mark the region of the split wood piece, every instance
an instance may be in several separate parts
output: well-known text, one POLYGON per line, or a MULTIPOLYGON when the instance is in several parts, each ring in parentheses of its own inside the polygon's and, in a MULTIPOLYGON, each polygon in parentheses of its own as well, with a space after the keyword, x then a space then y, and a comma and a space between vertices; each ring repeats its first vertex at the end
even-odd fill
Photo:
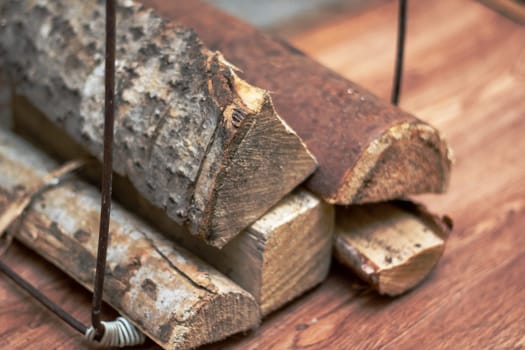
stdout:
POLYGON ((178 234, 172 230, 176 237, 176 241, 201 257, 253 295, 260 305, 262 316, 267 315, 322 282, 328 274, 332 253, 334 218, 334 207, 324 202, 304 189, 299 189, 286 197, 274 208, 236 237, 221 250, 206 245, 191 236, 178 234))
POLYGON ((291 125, 315 156, 320 167, 307 182, 307 188, 331 203, 344 204, 380 201, 426 192, 444 192, 448 185, 451 162, 448 147, 436 129, 380 99, 364 89, 322 66, 282 40, 270 37, 247 24, 200 1, 185 1, 141 0, 146 4, 153 7, 162 15, 169 19, 195 29, 202 40, 212 48, 226 52, 229 60, 242 70, 244 77, 255 84, 271 91, 276 109, 284 120, 291 125))
MULTIPOLYGON (((298 189, 287 196, 261 218, 242 232, 220 250, 211 246, 179 229, 175 225, 163 212, 144 199, 126 180, 119 176, 115 176, 113 190, 115 197, 131 211, 144 218, 162 232, 209 263, 253 295, 260 306, 262 314, 266 315, 323 281, 328 273, 332 251, 334 216, 333 206, 326 203, 305 189, 298 189)), ((17 97, 13 100, 14 112, 14 124, 17 132, 23 135, 43 149, 61 159, 67 160, 86 156, 86 152, 61 129, 54 125, 25 100, 17 97)), ((82 172, 91 180, 98 181, 99 171, 82 172)))
MULTIPOLYGON (((114 169, 117 173, 127 176, 140 192, 180 225, 214 246, 221 247, 267 211, 315 170, 316 162, 296 134, 277 116, 267 91, 254 87, 237 77, 235 70, 219 53, 211 52, 203 46, 192 30, 162 20, 156 14, 133 1, 119 2, 117 37, 117 110, 114 169)), ((1 3, 0 55, 12 77, 18 93, 23 95, 100 159, 102 155, 104 24, 103 3, 98 1, 64 0, 45 2, 6 0, 1 3)))
POLYGON ((447 217, 440 218, 430 213, 421 205, 406 201, 394 201, 394 202, 354 206, 338 209, 336 216, 335 243, 335 255, 338 260, 350 268, 366 281, 381 294, 393 296, 406 292, 422 281, 430 272, 439 260, 445 248, 445 244, 452 227, 452 221, 447 217))
MULTIPOLYGON (((115 204, 112 214, 108 263, 104 295, 106 301, 135 324, 142 331, 166 349, 188 349, 224 338, 231 334, 257 327, 259 320, 259 308, 252 296, 218 272, 173 243, 115 204)), ((20 220, 19 230, 13 233, 18 239, 63 270, 91 291, 95 268, 100 196, 95 189, 81 181, 72 178, 67 183, 47 191, 38 198, 20 220)), ((0 207, 5 208, 11 200, 15 189, 38 180, 57 166, 55 162, 15 136, 0 130, 0 207)))

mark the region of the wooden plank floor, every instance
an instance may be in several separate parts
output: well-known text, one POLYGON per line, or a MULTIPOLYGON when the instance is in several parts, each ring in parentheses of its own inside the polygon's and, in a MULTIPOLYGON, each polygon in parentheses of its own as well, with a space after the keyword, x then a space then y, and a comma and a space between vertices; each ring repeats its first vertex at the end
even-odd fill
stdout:
MULTIPOLYGON (((525 29, 476 2, 464 0, 410 1, 405 82, 401 106, 444 130, 456 154, 456 160, 449 194, 442 196, 424 196, 420 198, 436 211, 450 214, 455 220, 455 229, 440 265, 420 288, 397 299, 379 298, 338 265, 334 265, 328 280, 322 285, 268 318, 259 330, 207 347, 211 349, 466 349, 525 349, 525 135, 525 29)), ((395 30, 396 2, 385 1, 362 13, 342 14, 333 20, 297 34, 290 39, 299 47, 328 66, 386 98, 390 92, 395 30)), ((81 338, 2 277, 0 281, 0 348, 21 349, 73 349, 83 345, 81 338)), ((88 322, 90 296, 61 273, 22 247, 16 246, 4 258, 81 319, 88 322)))

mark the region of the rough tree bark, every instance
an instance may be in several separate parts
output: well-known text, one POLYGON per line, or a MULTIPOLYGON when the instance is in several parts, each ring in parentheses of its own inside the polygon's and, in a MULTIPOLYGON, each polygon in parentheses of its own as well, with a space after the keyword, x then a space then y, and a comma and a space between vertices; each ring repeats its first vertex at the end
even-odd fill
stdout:
MULTIPOLYGON (((260 306, 262 314, 266 315, 324 280, 328 272, 332 251, 334 216, 334 208, 306 190, 299 189, 286 196, 263 216, 220 249, 211 246, 182 230, 161 210, 155 207, 134 189, 126 179, 116 175, 114 179, 114 194, 116 199, 134 213, 144 218, 162 232, 216 268, 253 295, 260 306)), ((53 124, 37 110, 21 98, 16 97, 13 102, 14 129, 49 153, 61 160, 79 159, 88 156, 87 152, 60 128, 53 124)), ((93 165, 81 173, 91 181, 98 181, 100 172, 93 165)))
POLYGON ((338 209, 336 217, 335 240, 334 252, 337 259, 350 268, 366 281, 380 293, 393 296, 406 292, 418 284, 427 276, 437 263, 442 255, 453 223, 447 217, 441 218, 431 214, 421 205, 406 201, 395 201, 386 203, 370 204, 338 209))
POLYGON ((227 53, 228 59, 241 69, 246 79, 272 92, 276 109, 286 122, 290 124, 307 145, 319 162, 319 168, 307 182, 306 187, 331 203, 345 204, 381 201, 417 193, 445 191, 448 185, 451 164, 449 151, 445 141, 435 128, 407 113, 381 100, 363 88, 322 66, 282 40, 270 37, 247 24, 198 0, 189 1, 181 0, 140 0, 146 4, 152 6, 165 17, 195 29, 205 44, 227 53))
MULTIPOLYGON (((222 339, 231 334, 257 327, 259 320, 259 308, 253 297, 214 269, 165 238, 116 204, 112 213, 104 297, 106 301, 129 319, 145 333, 166 349, 187 349, 222 339)), ((15 236, 25 244, 46 258, 91 291, 94 277, 100 200, 99 191, 77 179, 71 178, 69 182, 47 191, 39 197, 13 227, 15 236)), ((36 149, 12 134, 0 130, 0 211, 13 200, 13 195, 24 191, 24 186, 38 181, 58 165, 36 149)))
MULTIPOLYGON (((203 46, 193 31, 167 22, 134 1, 119 1, 117 37, 117 112, 114 168, 119 174, 126 175, 142 194, 188 230, 214 246, 221 247, 243 229, 262 215, 314 171, 315 161, 299 138, 277 115, 267 92, 252 86, 237 77, 235 70, 221 55, 210 51, 203 46)), ((58 125, 64 128, 93 154, 100 158, 102 153, 103 66, 104 28, 103 3, 98 1, 57 1, 7 0, 0 3, 0 54, 13 78, 18 93, 24 95, 58 125)))

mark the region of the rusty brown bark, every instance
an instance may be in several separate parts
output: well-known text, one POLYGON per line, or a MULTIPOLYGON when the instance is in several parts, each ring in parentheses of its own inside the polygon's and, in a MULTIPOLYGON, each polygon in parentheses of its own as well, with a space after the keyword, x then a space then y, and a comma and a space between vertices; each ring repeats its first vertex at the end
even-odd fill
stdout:
POLYGON ((406 201, 395 201, 386 203, 370 204, 345 208, 338 208, 336 220, 334 252, 337 259, 366 281, 381 294, 393 296, 404 293, 419 284, 430 272, 435 266, 444 252, 446 241, 453 226, 449 218, 441 218, 428 212, 424 206, 406 201))
MULTIPOLYGON (((212 52, 203 46, 193 31, 162 20, 156 14, 133 1, 124 1, 118 7, 117 62, 117 110, 114 169, 120 174, 127 176, 140 192, 181 226, 215 246, 221 247, 242 230, 262 215, 314 171, 315 161, 297 136, 277 115, 267 92, 247 84, 236 75, 235 70, 219 53, 212 52)), ((102 151, 103 63, 103 9, 101 1, 62 0, 45 2, 7 0, 1 3, 0 54, 13 78, 18 93, 25 96, 51 119, 100 159, 102 151)))
POLYGON ((331 203, 344 204, 380 201, 417 193, 445 191, 448 185, 451 162, 448 147, 438 131, 424 122, 376 97, 365 89, 325 68, 282 40, 268 36, 247 24, 200 1, 185 1, 141 0, 154 8, 162 15, 169 19, 195 29, 202 40, 212 48, 226 52, 230 61, 241 69, 244 77, 255 84, 271 91, 276 109, 305 142, 319 162, 319 168, 307 182, 307 187, 331 203))
MULTIPOLYGON (((116 204, 112 213, 104 299, 155 341, 166 349, 187 349, 225 338, 229 335, 256 327, 259 321, 259 307, 252 296, 211 267, 170 241, 116 204)), ((87 288, 91 290, 94 276, 100 196, 94 188, 71 176, 68 182, 43 193, 13 227, 15 236, 25 244, 46 258, 87 288)), ((13 134, 0 130, 0 210, 4 209, 14 198, 15 193, 23 192, 24 185, 37 182, 49 172, 58 166, 55 162, 13 134)))

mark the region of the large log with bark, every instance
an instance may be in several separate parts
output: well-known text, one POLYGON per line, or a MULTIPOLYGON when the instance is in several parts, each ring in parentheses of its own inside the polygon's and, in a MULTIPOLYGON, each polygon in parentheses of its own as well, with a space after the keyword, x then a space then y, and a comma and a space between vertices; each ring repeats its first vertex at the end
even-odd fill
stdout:
POLYGON ((225 52, 229 60, 242 70, 244 77, 255 84, 271 91, 276 109, 305 142, 319 163, 319 169, 306 181, 309 189, 331 203, 344 204, 380 201, 417 193, 445 191, 448 184, 451 164, 449 150, 444 140, 437 130, 426 123, 380 99, 361 87, 322 66, 282 40, 270 37, 247 24, 198 0, 186 1, 141 0, 169 19, 195 29, 200 37, 209 47, 225 52))
MULTIPOLYGON (((107 302, 128 318, 141 330, 166 349, 187 349, 222 339, 231 334, 257 327, 259 320, 259 308, 252 296, 211 267, 164 237, 118 205, 113 206, 104 296, 107 302)), ((67 182, 47 191, 37 198, 13 228, 17 238, 63 270, 91 291, 94 277, 100 200, 99 192, 74 177, 67 182)), ((0 211, 4 210, 27 186, 38 182, 49 172, 58 166, 55 162, 19 138, 5 131, 0 131, 0 211)))
MULTIPOLYGON (((260 306, 262 314, 266 315, 323 281, 328 272, 331 259, 334 222, 334 208, 306 190, 301 188, 288 195, 263 216, 220 249, 211 246, 182 230, 161 210, 155 207, 134 189, 127 180, 115 175, 114 180, 113 192, 117 200, 131 211, 147 220, 150 224, 216 268, 253 295, 260 306)), ((13 100, 13 121, 16 132, 22 135, 50 154, 61 160, 78 159, 88 156, 88 152, 58 127, 51 122, 23 98, 17 97, 13 100)), ((92 164, 88 169, 84 169, 82 175, 92 182, 99 179, 100 170, 92 164)))
POLYGON ((336 218, 334 253, 337 259, 366 281, 381 294, 393 296, 404 293, 419 284, 434 268, 444 252, 446 241, 452 228, 452 221, 447 217, 442 217, 429 213, 424 206, 407 201, 395 201, 391 202, 339 208, 336 218))
MULTIPOLYGON (((133 1, 120 1, 118 9, 117 48, 117 110, 114 169, 120 174, 127 176, 140 192, 181 226, 215 246, 221 247, 243 229, 256 220, 314 171, 315 161, 299 138, 275 112, 268 92, 250 85, 237 76, 234 68, 218 53, 212 52, 203 46, 193 31, 166 21, 133 1)), ((62 0, 51 1, 9 0, 0 3, 0 54, 13 78, 18 93, 23 95, 98 157, 102 154, 104 6, 100 1, 62 0)))

